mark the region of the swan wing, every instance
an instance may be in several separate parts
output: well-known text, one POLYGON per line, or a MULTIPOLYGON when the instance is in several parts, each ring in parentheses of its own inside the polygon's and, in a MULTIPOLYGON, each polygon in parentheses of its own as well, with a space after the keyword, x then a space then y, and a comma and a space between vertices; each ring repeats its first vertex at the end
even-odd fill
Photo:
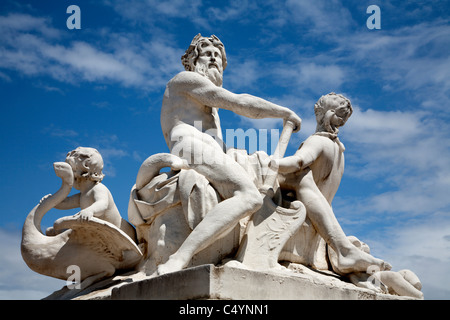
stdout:
POLYGON ((143 255, 141 251, 134 241, 124 232, 109 222, 93 217, 87 221, 81 221, 78 217, 68 216, 56 220, 53 227, 58 230, 65 229, 71 229, 72 231, 69 236, 69 242, 80 245, 80 250, 91 250, 97 253, 100 257, 105 258, 111 262, 118 269, 131 267, 137 264, 143 255))

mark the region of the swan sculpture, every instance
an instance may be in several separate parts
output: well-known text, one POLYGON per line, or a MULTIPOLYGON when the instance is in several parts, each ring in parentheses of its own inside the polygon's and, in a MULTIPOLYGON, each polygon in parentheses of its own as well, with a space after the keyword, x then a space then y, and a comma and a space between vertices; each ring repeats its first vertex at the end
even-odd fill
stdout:
POLYGON ((142 253, 137 245, 128 235, 113 224, 95 217, 85 220, 75 216, 69 216, 58 219, 53 227, 57 234, 53 236, 44 235, 41 230, 41 220, 46 213, 64 200, 70 192, 74 181, 74 176, 71 165, 65 162, 55 162, 54 166, 55 174, 63 180, 60 188, 55 194, 44 197, 38 205, 34 207, 28 215, 23 226, 21 248, 22 257, 30 269, 38 273, 63 280, 67 280, 72 274, 69 270, 71 266, 78 266, 80 273, 79 278, 81 282, 79 288, 83 289, 93 283, 110 276, 120 269, 132 269, 138 264, 142 257, 142 253))

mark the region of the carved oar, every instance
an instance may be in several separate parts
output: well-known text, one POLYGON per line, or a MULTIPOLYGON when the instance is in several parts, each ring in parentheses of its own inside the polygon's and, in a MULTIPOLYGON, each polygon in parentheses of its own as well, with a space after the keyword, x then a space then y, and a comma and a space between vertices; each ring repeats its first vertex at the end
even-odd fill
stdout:
MULTIPOLYGON (((242 240, 236 259, 241 262, 247 267, 252 269, 265 270, 282 267, 278 263, 278 258, 281 251, 288 240, 300 227, 304 222, 306 215, 306 210, 303 204, 299 201, 295 201, 291 203, 290 208, 284 208, 275 204, 273 200, 274 192, 274 187, 277 177, 278 169, 273 160, 264 180, 264 184, 260 191, 264 196, 264 202, 262 207, 252 217, 247 226, 246 232, 242 240)), ((272 159, 279 159, 283 157, 295 126, 292 122, 287 121, 284 127, 274 154, 272 159)))
MULTIPOLYGON (((275 151, 272 157, 273 160, 277 160, 283 158, 285 154, 287 147, 293 131, 295 127, 294 123, 290 121, 287 121, 283 129, 278 143, 275 151)), ((262 193, 272 198, 273 196, 273 189, 277 178, 278 172, 278 168, 275 161, 271 161, 266 176, 264 180, 264 184, 260 191, 262 193)))

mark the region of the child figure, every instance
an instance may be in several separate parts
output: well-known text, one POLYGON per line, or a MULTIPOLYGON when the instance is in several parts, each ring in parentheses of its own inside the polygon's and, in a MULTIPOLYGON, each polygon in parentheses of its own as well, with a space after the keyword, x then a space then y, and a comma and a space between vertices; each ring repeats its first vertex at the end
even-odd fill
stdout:
POLYGON ((337 137, 340 127, 344 125, 351 115, 353 111, 350 101, 342 95, 331 93, 320 98, 314 107, 317 123, 316 132, 305 140, 294 155, 276 161, 282 178, 280 182, 283 188, 295 191, 297 200, 301 200, 307 210, 307 214, 314 227, 320 235, 337 253, 337 263, 335 271, 342 274, 346 274, 354 272, 365 272, 369 266, 376 266, 381 270, 390 269, 390 265, 379 259, 359 250, 348 240, 334 214, 331 203, 338 188, 344 171, 344 147, 337 137))
MULTIPOLYGON (((82 209, 73 217, 78 217, 82 221, 87 221, 94 217, 104 220, 112 224, 126 233, 134 240, 135 235, 132 226, 122 218, 107 187, 101 183, 104 176, 102 172, 103 168, 103 160, 99 152, 95 148, 79 147, 74 150, 69 152, 66 157, 66 161, 72 168, 74 176, 74 188, 81 192, 68 197, 54 208, 64 210, 78 208, 82 209)), ((47 230, 47 234, 51 234, 52 230, 47 230)))

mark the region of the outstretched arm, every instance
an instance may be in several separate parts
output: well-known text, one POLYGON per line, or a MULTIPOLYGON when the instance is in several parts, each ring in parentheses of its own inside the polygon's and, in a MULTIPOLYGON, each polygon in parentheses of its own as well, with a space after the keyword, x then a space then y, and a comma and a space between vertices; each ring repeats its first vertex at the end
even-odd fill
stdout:
POLYGON ((299 131, 301 124, 301 119, 290 109, 275 104, 258 97, 247 94, 235 94, 221 87, 218 87, 204 77, 194 72, 185 72, 179 74, 178 80, 183 87, 186 94, 206 106, 226 109, 234 112, 240 115, 255 119, 272 118, 279 118, 291 121, 296 125, 295 131, 299 131))
POLYGON ((75 208, 80 207, 80 193, 73 195, 68 197, 65 199, 55 207, 56 209, 65 210, 71 209, 75 208))

